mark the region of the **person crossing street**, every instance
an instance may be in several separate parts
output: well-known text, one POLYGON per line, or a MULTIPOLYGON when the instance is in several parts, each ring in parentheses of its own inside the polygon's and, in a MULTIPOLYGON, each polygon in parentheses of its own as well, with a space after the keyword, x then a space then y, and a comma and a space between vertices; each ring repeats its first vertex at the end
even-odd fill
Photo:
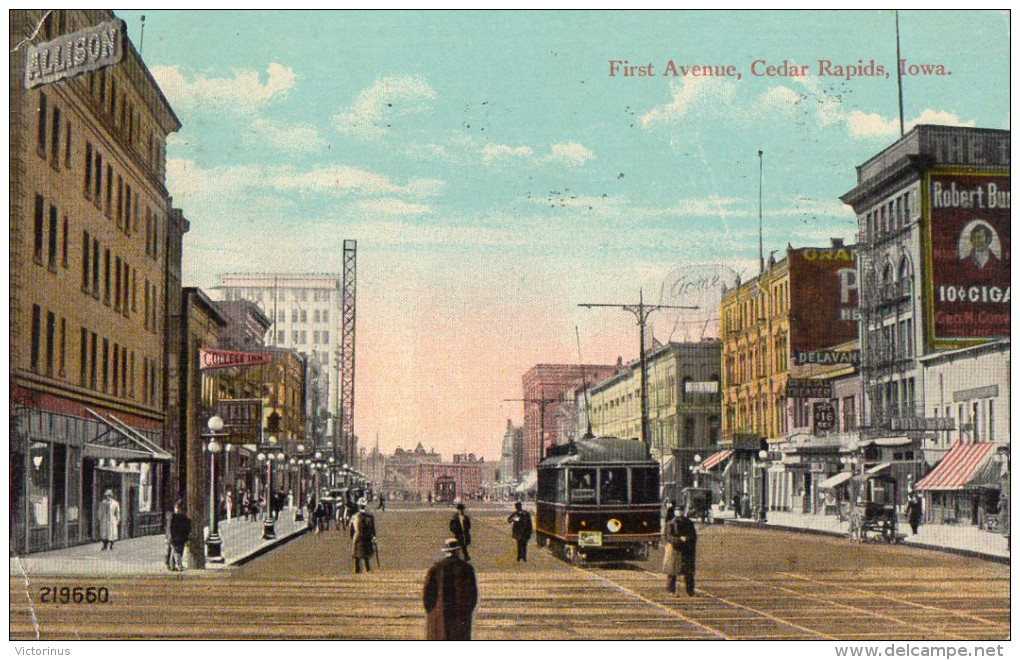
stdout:
POLYGON ((468 549, 471 543, 471 518, 466 514, 465 507, 462 501, 457 500, 455 512, 450 522, 450 531, 460 544, 465 560, 470 561, 468 549))
POLYGON ((511 534, 517 545, 517 562, 527 562, 527 545, 533 533, 533 527, 531 517, 529 512, 523 509, 523 504, 519 501, 515 503, 515 512, 508 517, 507 522, 512 523, 511 534))
POLYGON ((350 523, 350 533, 352 540, 352 554, 355 564, 355 572, 360 574, 363 561, 366 572, 370 572, 371 560, 375 552, 375 540, 376 534, 374 517, 367 510, 367 502, 362 498, 358 503, 358 513, 353 516, 350 523))

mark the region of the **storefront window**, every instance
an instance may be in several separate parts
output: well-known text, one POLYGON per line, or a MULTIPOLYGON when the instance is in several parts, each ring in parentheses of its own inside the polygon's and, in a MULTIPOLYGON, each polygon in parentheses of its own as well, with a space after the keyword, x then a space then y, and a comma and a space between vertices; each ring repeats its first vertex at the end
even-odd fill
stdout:
POLYGON ((37 528, 48 526, 50 521, 49 509, 50 503, 50 477, 51 465, 49 444, 42 442, 32 442, 30 446, 30 461, 29 468, 30 474, 28 494, 29 506, 29 519, 32 526, 37 528))
POLYGON ((152 511, 153 493, 153 472, 151 464, 143 463, 139 465, 140 476, 139 479, 139 511, 144 513, 152 511))

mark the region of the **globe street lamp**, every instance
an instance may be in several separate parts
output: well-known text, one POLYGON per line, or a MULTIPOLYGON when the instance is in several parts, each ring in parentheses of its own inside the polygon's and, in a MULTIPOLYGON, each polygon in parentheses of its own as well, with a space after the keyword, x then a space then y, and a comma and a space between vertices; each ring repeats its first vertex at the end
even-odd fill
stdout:
POLYGON ((701 458, 700 454, 695 454, 693 458, 694 462, 691 468, 694 476, 694 487, 697 488, 699 487, 699 481, 700 467, 702 458, 701 458))
MULTIPOLYGON (((265 502, 266 508, 264 522, 264 528, 263 539, 270 540, 276 538, 275 527, 275 520, 272 513, 272 462, 275 457, 273 451, 275 447, 277 440, 275 436, 269 436, 268 441, 269 446, 265 452, 265 456, 267 467, 266 492, 265 502)), ((260 453, 260 457, 264 454, 260 453)))
POLYGON ((215 485, 215 458, 221 447, 216 440, 216 435, 221 432, 224 426, 224 421, 217 414, 209 419, 207 424, 209 431, 210 439, 206 446, 210 456, 210 533, 206 540, 206 561, 213 563, 221 563, 225 561, 222 555, 222 540, 218 532, 218 516, 215 485))
POLYGON ((763 449, 759 451, 758 456, 761 462, 762 478, 760 520, 763 523, 767 522, 767 476, 766 461, 768 457, 768 452, 763 449))

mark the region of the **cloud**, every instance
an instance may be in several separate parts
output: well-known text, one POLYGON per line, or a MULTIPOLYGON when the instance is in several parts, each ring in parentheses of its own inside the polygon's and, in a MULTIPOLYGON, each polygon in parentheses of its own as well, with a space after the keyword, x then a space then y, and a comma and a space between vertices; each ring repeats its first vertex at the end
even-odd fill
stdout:
POLYGON ((249 114, 258 110, 275 98, 285 94, 295 85, 296 77, 293 69, 274 62, 268 65, 264 83, 259 72, 251 69, 235 69, 232 77, 210 78, 201 73, 196 73, 190 80, 183 74, 178 66, 153 66, 151 72, 172 106, 178 109, 205 109, 243 114, 249 114))
POLYGON ((736 93, 736 84, 717 78, 697 78, 693 77, 670 82, 672 99, 669 103, 653 108, 639 118, 640 125, 645 128, 679 120, 699 106, 726 104, 731 102, 736 93))
POLYGON ((551 153, 542 160, 549 162, 557 162, 575 166, 583 165, 587 161, 595 158, 594 153, 590 150, 579 143, 575 142, 561 144, 553 144, 550 148, 551 153))
POLYGON ((499 144, 487 144, 481 150, 484 162, 488 163, 495 160, 519 157, 529 157, 533 154, 533 150, 528 146, 511 147, 507 145, 499 144))
POLYGON ((298 124, 288 125, 268 118, 255 118, 247 130, 245 136, 248 143, 252 146, 267 146, 275 150, 303 152, 317 151, 325 147, 326 141, 311 124, 298 124))
POLYGON ((207 201, 211 199, 234 199, 241 190, 262 189, 285 193, 300 193, 329 192, 347 194, 402 196, 413 198, 423 198, 436 196, 445 183, 441 180, 428 178, 412 178, 401 184, 383 175, 344 165, 336 165, 300 170, 284 165, 234 165, 206 167, 188 159, 167 159, 168 187, 173 195, 190 203, 197 200, 207 201))
POLYGON ((390 132, 391 122, 400 117, 428 112, 439 95, 423 78, 417 76, 400 75, 381 78, 370 87, 360 92, 348 110, 332 117, 333 125, 340 133, 361 137, 377 137, 390 132))
POLYGON ((512 147, 504 144, 487 144, 481 148, 482 162, 488 164, 495 164, 516 161, 522 161, 564 164, 572 166, 579 166, 590 160, 596 158, 591 150, 576 142, 551 144, 548 155, 539 157, 531 147, 523 146, 512 147))
MULTIPOLYGON (((864 113, 856 110, 847 114, 843 120, 851 137, 860 138, 885 138, 896 137, 899 132, 899 118, 887 119, 875 113, 864 113)), ((929 108, 922 111, 918 117, 905 123, 905 129, 909 130, 919 124, 930 124, 974 127, 975 121, 963 121, 957 114, 929 108)))
POLYGON ((409 203, 398 199, 386 198, 387 199, 368 200, 359 202, 358 207, 365 212, 378 215, 396 216, 417 215, 425 214, 431 212, 431 206, 417 203, 409 203))

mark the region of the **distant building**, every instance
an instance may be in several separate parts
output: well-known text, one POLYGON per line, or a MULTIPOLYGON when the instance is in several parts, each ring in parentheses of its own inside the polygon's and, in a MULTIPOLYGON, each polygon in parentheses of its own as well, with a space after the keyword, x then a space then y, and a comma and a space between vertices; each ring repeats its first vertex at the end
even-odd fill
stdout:
POLYGON ((413 451, 403 449, 398 447, 391 456, 386 457, 381 490, 395 498, 417 498, 420 491, 415 487, 414 476, 416 466, 422 463, 441 463, 441 456, 433 450, 426 450, 421 442, 413 451))
MULTIPOLYGON (((265 344, 273 347, 294 349, 315 359, 325 368, 322 375, 327 385, 327 409, 336 415, 341 321, 341 275, 333 273, 305 273, 260 272, 256 273, 226 273, 218 275, 216 288, 225 302, 252 301, 271 323, 265 344)), ((334 421, 333 417, 328 421, 327 434, 334 435, 334 421)), ((355 445, 348 461, 359 454, 355 445)))
POLYGON ((498 464, 499 484, 506 487, 521 482, 521 467, 523 463, 523 427, 513 425, 512 420, 507 419, 507 426, 502 443, 500 460, 498 464))
POLYGON ((422 463, 415 465, 413 481, 416 495, 422 500, 427 500, 431 492, 434 501, 451 501, 456 498, 467 499, 480 499, 483 495, 483 483, 487 474, 494 474, 495 462, 487 462, 482 458, 476 458, 474 454, 460 454, 454 455, 451 463, 422 463))
POLYGON ((569 439, 558 434, 557 409, 561 404, 563 392, 582 384, 583 380, 597 382, 607 377, 615 371, 616 365, 542 364, 534 366, 523 375, 522 380, 524 418, 523 457, 522 474, 534 469, 540 461, 543 447, 565 442, 569 439))

